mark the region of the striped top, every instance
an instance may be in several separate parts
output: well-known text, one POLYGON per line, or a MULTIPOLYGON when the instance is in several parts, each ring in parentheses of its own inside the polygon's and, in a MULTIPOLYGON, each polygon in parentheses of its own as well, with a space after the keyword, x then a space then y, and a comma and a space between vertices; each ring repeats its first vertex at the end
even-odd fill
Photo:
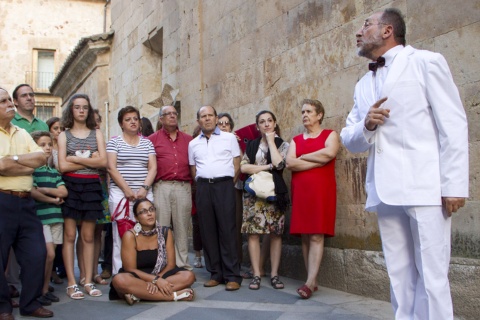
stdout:
MULTIPOLYGON (((88 158, 91 158, 94 152, 98 151, 98 148, 96 136, 96 131, 94 128, 87 137, 83 139, 73 136, 69 129, 65 131, 66 136, 66 140, 67 156, 81 156, 81 152, 82 153, 88 154, 88 158)), ((94 168, 87 168, 79 170, 72 173, 81 174, 97 174, 99 173, 98 169, 94 168)))
MULTIPOLYGON (((33 174, 33 186, 36 187, 57 188, 60 186, 65 185, 59 173, 56 169, 47 166, 43 166, 36 169, 33 174)), ((61 206, 49 203, 36 201, 36 212, 38 216, 42 223, 46 225, 56 223, 64 223, 61 206)))
MULTIPOLYGON (((143 185, 148 173, 148 163, 150 155, 155 155, 155 150, 151 141, 141 136, 138 145, 134 146, 128 144, 124 141, 122 136, 118 136, 111 139, 107 144, 107 153, 117 153, 117 168, 125 181, 133 189, 138 189, 143 185)), ((110 187, 118 187, 112 178, 110 187)))

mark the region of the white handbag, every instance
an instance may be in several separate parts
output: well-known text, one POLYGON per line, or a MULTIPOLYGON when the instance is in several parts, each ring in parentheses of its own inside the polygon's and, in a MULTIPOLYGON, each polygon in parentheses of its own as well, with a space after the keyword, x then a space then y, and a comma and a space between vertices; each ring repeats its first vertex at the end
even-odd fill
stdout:
POLYGON ((258 172, 260 173, 252 174, 245 182, 244 190, 250 194, 259 198, 268 200, 269 201, 276 201, 275 191, 275 187, 272 174, 270 172, 262 171, 258 172))

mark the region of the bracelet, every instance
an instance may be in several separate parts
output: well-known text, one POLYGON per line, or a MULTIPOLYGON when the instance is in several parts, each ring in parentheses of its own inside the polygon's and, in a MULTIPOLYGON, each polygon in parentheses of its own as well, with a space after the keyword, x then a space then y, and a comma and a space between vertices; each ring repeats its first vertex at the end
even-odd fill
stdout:
POLYGON ((156 285, 157 281, 159 278, 158 274, 156 277, 155 275, 155 278, 150 282, 155 285, 156 285))
POLYGON ((270 162, 269 167, 269 171, 272 171, 273 167, 273 166, 270 162))

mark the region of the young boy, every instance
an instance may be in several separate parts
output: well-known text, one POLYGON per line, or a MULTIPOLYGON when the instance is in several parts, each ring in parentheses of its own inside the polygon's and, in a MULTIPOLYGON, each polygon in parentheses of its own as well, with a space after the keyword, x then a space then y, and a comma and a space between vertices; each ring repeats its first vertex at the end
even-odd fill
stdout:
MULTIPOLYGON (((56 169, 50 167, 46 165, 35 170, 33 174, 33 187, 31 193, 32 197, 36 200, 36 212, 43 225, 44 235, 46 243, 47 253, 45 268, 45 275, 44 284, 41 297, 37 299, 42 305, 49 305, 53 302, 58 302, 59 298, 50 292, 48 290, 55 253, 55 246, 63 243, 63 221, 62 211, 60 206, 64 199, 68 193, 59 173, 56 169)), ((50 133, 46 131, 36 131, 31 133, 33 139, 43 150, 47 159, 52 155, 53 143, 50 133)))

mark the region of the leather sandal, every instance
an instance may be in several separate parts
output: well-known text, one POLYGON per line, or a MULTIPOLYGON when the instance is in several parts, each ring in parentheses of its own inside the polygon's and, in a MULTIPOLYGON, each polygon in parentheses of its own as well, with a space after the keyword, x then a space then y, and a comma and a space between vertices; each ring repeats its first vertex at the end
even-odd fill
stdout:
POLYGON ((85 298, 83 292, 81 292, 77 284, 74 284, 74 285, 66 287, 66 294, 72 299, 76 300, 80 300, 85 298), (72 292, 70 293, 69 294, 69 289, 72 289, 72 292))
POLYGON ((94 297, 98 297, 102 296, 102 292, 98 289, 95 287, 94 283, 87 283, 83 286, 85 287, 85 291, 91 296, 94 297), (89 289, 91 290, 87 290, 87 287, 91 288, 89 289))
POLYGON ((271 278, 271 284, 274 289, 283 289, 284 287, 284 283, 280 280, 278 275, 271 278))
POLYGON ((249 285, 249 289, 254 290, 258 290, 260 288, 261 278, 258 276, 254 276, 249 285))
POLYGON ((309 299, 311 297, 312 293, 311 289, 306 285, 304 283, 304 285, 297 289, 297 292, 301 298, 305 299, 309 299))
POLYGON ((178 301, 182 300, 189 301, 193 301, 194 299, 194 290, 190 288, 187 289, 185 289, 183 293, 179 294, 177 294, 177 292, 172 293, 174 294, 174 301, 178 301))
POLYGON ((101 285, 108 285, 108 282, 104 279, 101 277, 102 276, 98 274, 93 277, 95 283, 101 285))
POLYGON ((130 306, 140 301, 141 300, 134 295, 132 294, 126 294, 125 293, 124 298, 128 305, 130 305, 130 306))

